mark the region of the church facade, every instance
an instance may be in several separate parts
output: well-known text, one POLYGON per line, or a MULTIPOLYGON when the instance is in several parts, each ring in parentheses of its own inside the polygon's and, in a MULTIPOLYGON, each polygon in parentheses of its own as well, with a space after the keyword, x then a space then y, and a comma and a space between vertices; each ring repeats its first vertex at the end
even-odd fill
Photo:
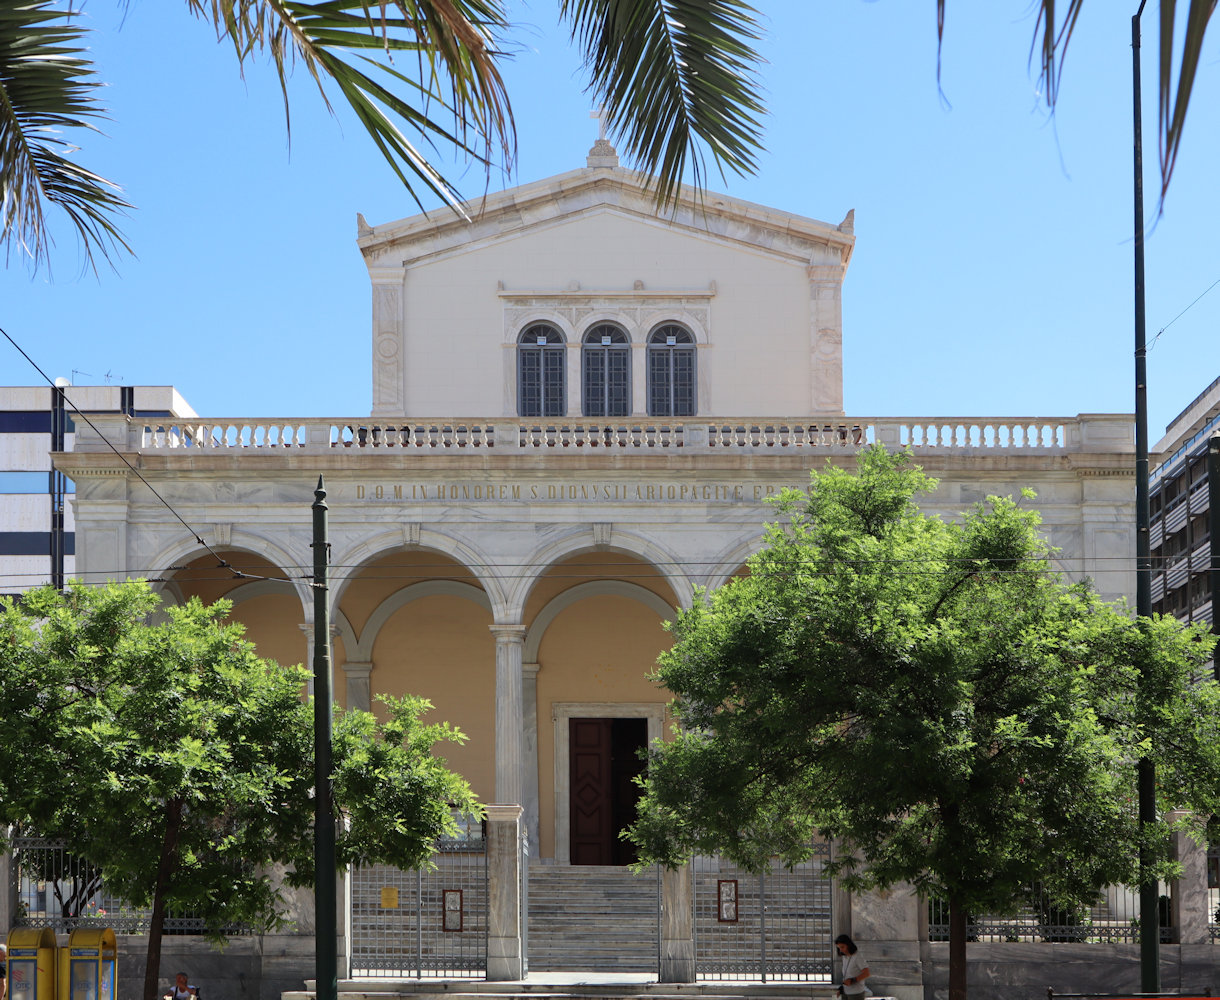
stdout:
POLYGON ((744 570, 771 510, 766 500, 829 462, 851 467, 861 446, 907 447, 941 486, 926 507, 953 518, 975 501, 1031 486, 1064 571, 1093 579, 1110 598, 1133 592, 1133 427, 1128 415, 871 417, 844 412, 842 294, 855 243, 853 214, 833 225, 715 194, 686 193, 679 209, 658 215, 651 196, 600 142, 583 169, 486 197, 473 223, 448 215, 421 216, 357 229, 372 288, 372 414, 357 418, 155 418, 99 413, 93 422, 231 568, 220 567, 90 429, 78 424, 75 450, 56 459, 75 485, 76 569, 90 579, 141 575, 155 578, 169 600, 229 598, 261 654, 285 662, 311 662, 310 509, 319 475, 324 477, 330 516, 332 620, 337 701, 377 709, 377 695, 420 694, 471 739, 446 755, 486 802, 521 804, 531 857, 540 863, 618 865, 629 860, 615 836, 633 810, 628 764, 634 748, 668 731, 668 695, 648 678, 675 611, 744 570))

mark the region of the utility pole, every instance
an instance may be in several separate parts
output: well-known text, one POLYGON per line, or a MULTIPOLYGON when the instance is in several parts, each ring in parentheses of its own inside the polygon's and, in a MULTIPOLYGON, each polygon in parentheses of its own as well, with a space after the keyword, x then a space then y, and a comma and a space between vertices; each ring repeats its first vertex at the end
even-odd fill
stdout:
MULTIPOLYGON (((1147 420, 1143 176, 1140 56, 1140 20, 1146 1, 1142 0, 1131 22, 1133 72, 1134 223, 1134 266, 1136 474, 1136 613, 1142 618, 1152 614, 1148 434, 1147 420)), ((1142 841, 1139 855, 1141 990, 1146 993, 1159 993, 1160 919, 1158 884, 1149 877, 1151 857, 1149 848, 1142 841)), ((1141 832, 1156 823, 1155 764, 1145 756, 1138 763, 1138 816, 1141 832)))
POLYGON ((313 525, 314 653, 313 657, 315 745, 315 862, 316 1000, 337 1000, 337 910, 335 838, 336 832, 332 787, 332 727, 333 705, 329 610, 328 569, 329 551, 326 494, 323 478, 320 474, 312 507, 313 525))

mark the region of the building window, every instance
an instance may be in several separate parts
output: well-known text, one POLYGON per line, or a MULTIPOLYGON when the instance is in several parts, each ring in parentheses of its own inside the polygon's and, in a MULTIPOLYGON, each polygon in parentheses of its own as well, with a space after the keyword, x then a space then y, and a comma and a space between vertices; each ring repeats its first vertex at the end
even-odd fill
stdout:
POLYGON ((582 349, 582 412, 585 417, 618 417, 629 416, 631 412, 631 354, 629 341, 625 332, 612 324, 598 324, 585 334, 582 349))
POLYGON ((648 412, 650 416, 693 416, 697 409, 696 386, 696 359, 694 338, 688 330, 675 324, 667 324, 654 331, 648 340, 648 412))
POLYGON ((563 416, 566 412, 566 397, 565 378, 566 360, 563 336, 558 329, 548 324, 533 324, 522 333, 518 342, 517 386, 519 415, 523 417, 548 417, 563 416))

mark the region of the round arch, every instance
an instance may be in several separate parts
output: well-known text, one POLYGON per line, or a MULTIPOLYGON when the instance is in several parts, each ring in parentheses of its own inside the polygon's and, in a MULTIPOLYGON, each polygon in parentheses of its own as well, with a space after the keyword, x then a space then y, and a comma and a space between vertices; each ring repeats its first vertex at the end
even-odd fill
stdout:
POLYGON ((594 543, 586 526, 574 526, 571 531, 540 550, 507 596, 504 619, 497 618, 497 623, 512 624, 520 623, 528 597, 548 569, 567 558, 589 552, 613 552, 644 561, 653 567, 669 586, 677 607, 689 607, 693 599, 693 583, 679 568, 679 562, 675 554, 657 542, 644 536, 614 527, 611 544, 594 543))
POLYGON ((753 554, 762 548, 761 534, 756 533, 750 537, 735 542, 719 552, 712 562, 712 568, 704 578, 703 585, 708 591, 713 590, 727 582, 747 560, 753 554))
MULTIPOLYGON (((245 552, 268 561, 286 574, 286 579, 279 581, 291 587, 301 604, 306 621, 312 620, 312 592, 305 578, 291 579, 284 567, 299 565, 288 551, 265 536, 233 526, 229 544, 213 546, 217 551, 228 553, 238 553, 245 552)), ((208 549, 197 546, 189 548, 179 545, 165 547, 154 556, 148 565, 157 566, 174 566, 213 554, 208 549)), ((183 595, 177 581, 171 578, 161 587, 167 589, 172 585, 180 604, 183 595)))
POLYGON ((335 554, 334 564, 353 567, 341 577, 336 577, 332 585, 332 617, 347 589, 359 576, 365 566, 378 558, 397 550, 434 551, 457 562, 477 580, 484 591, 495 621, 502 621, 501 614, 509 606, 500 578, 490 571, 494 561, 468 543, 446 533, 422 527, 417 542, 406 543, 402 529, 389 530, 369 538, 361 539, 335 554))
POLYGON ((707 346, 710 342, 709 334, 703 323, 688 311, 671 309, 653 311, 643 317, 638 327, 642 343, 646 343, 655 331, 662 326, 673 324, 686 328, 691 334, 697 346, 707 346))
POLYGON ((371 662, 373 649, 381 629, 392 615, 406 605, 418 599, 435 596, 451 596, 466 599, 494 614, 490 600, 484 591, 475 586, 457 581, 440 580, 436 581, 425 581, 407 586, 397 591, 376 607, 362 630, 358 640, 354 640, 353 651, 348 659, 371 662))
POLYGON ((639 602, 650 608, 666 619, 672 617, 676 609, 654 592, 636 584, 615 580, 603 580, 580 584, 565 591, 547 603, 538 614, 529 628, 524 642, 523 662, 536 664, 541 643, 547 629, 564 610, 581 600, 601 596, 612 596, 628 598, 639 602))

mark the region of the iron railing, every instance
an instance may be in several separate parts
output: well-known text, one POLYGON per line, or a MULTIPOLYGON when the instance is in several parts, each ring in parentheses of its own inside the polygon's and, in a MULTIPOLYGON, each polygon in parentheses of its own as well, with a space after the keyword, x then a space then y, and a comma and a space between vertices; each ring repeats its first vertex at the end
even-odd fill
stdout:
MULTIPOLYGON (((15 924, 19 926, 48 927, 58 933, 68 933, 80 927, 109 927, 122 934, 140 934, 149 931, 151 909, 134 906, 107 888, 96 866, 67 850, 64 841, 32 836, 15 836, 11 839, 13 886, 16 902, 15 924)), ((188 913, 170 912, 164 918, 163 931, 169 934, 203 934, 206 928, 202 917, 188 913)), ((248 928, 233 926, 222 929, 227 936, 251 933, 248 928)))
POLYGON ((480 978, 485 974, 487 959, 488 897, 486 843, 481 827, 472 824, 460 838, 442 841, 432 868, 406 871, 383 865, 354 868, 351 877, 351 975, 355 978, 480 978))
MULTIPOLYGON (((1039 885, 1033 885, 1028 889, 1028 902, 1013 915, 967 915, 967 941, 985 942, 1120 943, 1139 942, 1139 897, 1137 889, 1125 886, 1109 886, 1091 907, 1065 908, 1057 905, 1039 885)), ((929 913, 928 939, 932 941, 947 941, 949 937, 949 907, 945 900, 933 897, 928 901, 929 913)), ((1170 925, 1168 896, 1161 896, 1161 940, 1167 943, 1174 940, 1175 929, 1170 925)))
POLYGON ((701 980, 830 981, 832 973, 831 914, 832 885, 824 870, 829 858, 829 844, 817 843, 813 858, 790 869, 775 861, 762 874, 753 874, 720 857, 702 857, 694 859, 694 928, 697 978, 701 980))

